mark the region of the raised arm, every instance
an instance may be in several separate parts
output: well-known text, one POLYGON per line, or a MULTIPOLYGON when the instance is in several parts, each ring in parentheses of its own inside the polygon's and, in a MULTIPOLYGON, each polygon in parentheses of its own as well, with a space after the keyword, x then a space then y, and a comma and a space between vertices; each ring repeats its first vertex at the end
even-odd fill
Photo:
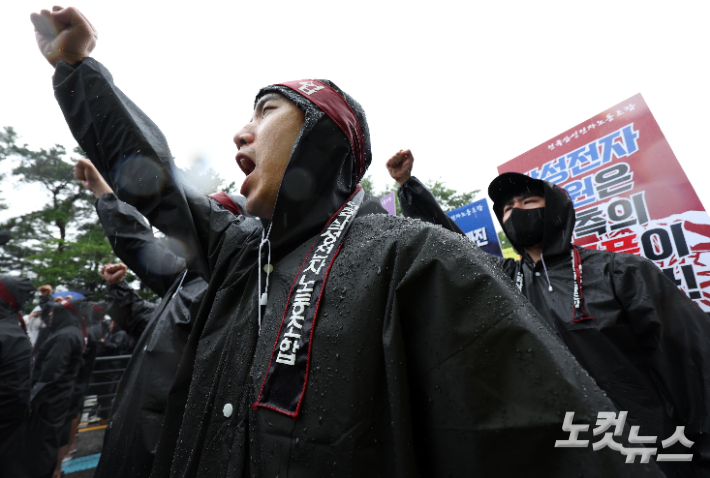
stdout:
POLYGON ((141 336, 152 316, 155 308, 154 304, 143 299, 130 287, 123 280, 127 271, 125 264, 105 264, 101 270, 101 275, 109 284, 105 299, 108 307, 106 311, 111 318, 129 334, 137 339, 141 336))
POLYGON ((407 217, 415 218, 427 222, 440 225, 456 233, 465 234, 442 209, 430 191, 415 177, 411 175, 414 159, 410 150, 400 151, 387 160, 386 166, 391 176, 399 184, 398 197, 403 215, 407 217))
POLYGON ((82 178, 83 185, 92 192, 97 199, 95 205, 100 221, 116 255, 149 287, 161 297, 165 295, 175 281, 186 268, 185 260, 172 252, 154 236, 152 229, 135 208, 119 200, 89 160, 80 159, 74 169, 76 175, 82 178))
POLYGON ((86 18, 73 8, 50 12, 44 11, 39 15, 34 14, 32 18, 41 50, 56 68, 53 80, 56 98, 74 137, 120 199, 135 207, 156 227, 169 236, 178 239, 191 254, 186 259, 190 267, 208 280, 217 254, 210 253, 220 248, 223 231, 234 222, 240 220, 178 179, 165 138, 154 123, 114 85, 111 75, 101 64, 89 57, 92 48, 75 48, 69 56, 59 45, 94 45, 96 37, 95 31, 86 18))

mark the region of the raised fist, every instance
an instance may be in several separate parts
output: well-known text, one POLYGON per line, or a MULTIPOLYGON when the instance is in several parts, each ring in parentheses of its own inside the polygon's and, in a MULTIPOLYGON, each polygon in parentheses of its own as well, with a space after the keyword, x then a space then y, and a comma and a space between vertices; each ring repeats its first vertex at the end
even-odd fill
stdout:
POLYGON ((39 13, 31 13, 31 20, 35 28, 36 40, 41 52, 51 65, 55 66, 62 60, 72 64, 89 56, 95 47, 98 36, 97 32, 88 20, 76 9, 72 7, 64 8, 55 5, 51 11, 43 10, 39 13))
POLYGON ((124 278, 128 270, 125 264, 120 263, 118 264, 105 264, 101 269, 100 273, 103 279, 107 281, 111 285, 121 282, 124 278))
POLYGON ((52 294, 53 290, 52 286, 48 284, 47 285, 40 286, 38 290, 40 291, 41 296, 48 296, 52 294))
POLYGON ((408 180, 411 178, 411 173, 413 165, 413 155, 409 149, 407 150, 401 150, 394 155, 387 161, 386 166, 392 178, 401 186, 408 180))
POLYGON ((100 174, 94 165, 89 160, 83 159, 79 159, 73 169, 73 173, 74 177, 80 180, 84 186, 86 188, 94 194, 97 199, 102 195, 108 193, 112 193, 113 191, 100 174))

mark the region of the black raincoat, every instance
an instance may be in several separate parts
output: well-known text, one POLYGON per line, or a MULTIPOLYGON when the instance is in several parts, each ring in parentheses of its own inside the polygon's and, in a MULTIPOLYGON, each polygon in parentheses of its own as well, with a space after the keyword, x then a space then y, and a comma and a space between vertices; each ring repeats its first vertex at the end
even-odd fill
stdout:
MULTIPOLYGON (((295 418, 267 408, 255 407, 275 346, 291 287, 322 228, 354 192, 358 183, 350 143, 339 127, 310 101, 284 87, 271 86, 261 92, 278 91, 305 110, 306 119, 286 170, 270 226, 272 275, 259 331, 257 296, 265 284, 258 284, 259 246, 266 231, 260 221, 230 214, 176 179, 165 139, 155 125, 116 88, 107 69, 91 58, 75 68, 60 62, 54 77, 55 94, 76 139, 122 199, 136 206, 154 225, 190 246, 189 264, 210 282, 170 393, 152 476, 572 476, 582 472, 589 476, 659 476, 655 465, 624 465, 622 455, 606 449, 553 448, 556 439, 569 438, 561 429, 565 410, 576 411, 576 421, 591 423, 599 410, 613 410, 613 406, 492 261, 470 241, 433 225, 379 214, 356 217, 331 268, 320 302, 300 414, 295 418)), ((363 132, 369 162, 369 135, 361 107, 331 83, 323 83, 345 97, 363 132)), ((262 265, 267 263, 268 247, 262 247, 262 265)), ((286 382, 277 383, 273 393, 285 390, 286 382)))
MULTIPOLYGON (((710 400, 710 323, 706 315, 651 262, 635 255, 587 249, 571 245, 575 218, 572 202, 563 190, 552 183, 539 181, 545 197, 544 262, 534 263, 521 247, 513 243, 522 260, 504 259, 501 263, 506 273, 519 284, 523 293, 620 410, 629 411, 629 424, 640 426, 640 435, 658 437, 658 453, 688 453, 688 449, 678 444, 674 448, 662 449, 660 441, 671 436, 678 426, 685 426, 685 436, 693 442, 694 463, 668 462, 660 465, 669 476, 710 476, 710 400), (575 281, 572 264, 572 246, 578 250, 582 266, 581 309, 575 316, 574 299, 575 281)), ((454 222, 439 220, 445 215, 431 194, 409 187, 410 180, 398 191, 404 215, 434 222, 460 233, 454 222)), ((502 207, 496 203, 494 211, 502 224, 502 207)))
POLYGON ((77 375, 77 379, 72 400, 71 412, 68 419, 72 420, 83 411, 84 399, 89 387, 99 348, 101 335, 100 332, 100 324, 105 314, 99 304, 82 298, 77 304, 76 310, 82 316, 85 321, 86 333, 86 344, 82 357, 82 363, 77 375))
MULTIPOLYGON (((505 259, 502 263, 506 273, 515 280, 522 273, 523 284, 522 291, 621 411, 628 411, 630 424, 640 426, 641 435, 658 437, 658 442, 671 436, 678 426, 685 426, 685 436, 696 443, 691 449, 694 454, 694 466, 684 463, 670 462, 660 465, 669 476, 710 476, 710 322, 706 314, 649 260, 630 254, 588 249, 571 245, 575 216, 573 205, 567 194, 553 183, 544 182, 545 224, 543 243, 544 268, 542 262, 535 264, 522 248, 513 243, 522 260, 505 259), (586 313, 574 318, 574 280, 571 247, 578 249, 582 267, 581 294, 586 313)), ((659 449, 658 453, 688 453, 688 449, 678 444, 672 449, 659 449)), ((494 207, 495 214, 502 220, 501 209, 494 207)))
MULTIPOLYGON (((24 430, 24 441, 21 453, 25 474, 19 476, 34 477, 42 477, 53 472, 56 465, 57 453, 66 432, 68 418, 72 411, 72 400, 79 370, 81 366, 85 342, 81 318, 67 307, 58 302, 49 306, 53 315, 50 320, 49 335, 39 349, 35 351, 35 362, 32 379, 31 400, 32 413, 24 430)), ((76 309, 79 301, 67 301, 76 309)))
POLYGON ((207 284, 200 276, 186 269, 185 260, 171 252, 155 237, 143 218, 134 208, 119 200, 112 194, 105 194, 96 201, 96 210, 116 255, 147 285, 163 299, 157 306, 140 298, 137 293, 123 282, 109 286, 107 298, 111 315, 122 328, 139 337, 134 353, 123 374, 115 400, 113 413, 105 436, 103 451, 94 477, 146 477, 150 474, 170 388, 207 284))
MULTIPOLYGON (((21 322, 22 318, 18 314, 35 289, 29 279, 6 275, 0 275, 0 323, 0 467, 11 460, 18 449, 17 432, 30 414, 31 365, 32 346, 21 322)), ((0 470, 0 477, 4 476, 2 470, 0 470)))

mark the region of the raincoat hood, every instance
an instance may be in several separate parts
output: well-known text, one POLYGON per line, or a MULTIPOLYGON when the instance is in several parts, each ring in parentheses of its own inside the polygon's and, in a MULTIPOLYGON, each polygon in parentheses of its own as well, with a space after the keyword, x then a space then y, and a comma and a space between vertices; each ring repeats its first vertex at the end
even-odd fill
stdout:
MULTIPOLYGON (((504 173, 493 180, 489 186, 488 193, 493 203, 493 210, 501 225, 503 224, 503 208, 506 200, 510 198, 512 194, 520 193, 525 190, 534 188, 542 191, 545 199, 545 210, 543 240, 543 255, 546 259, 561 255, 569 256, 575 222, 575 213, 572 201, 564 190, 553 183, 546 181, 534 179, 519 173, 504 173)), ((523 255, 524 247, 512 241, 511 242, 517 253, 523 255)))
POLYGON ((71 326, 82 327, 82 319, 78 314, 78 312, 81 307, 81 300, 72 299, 61 302, 57 302, 50 304, 53 315, 50 324, 50 328, 51 332, 55 332, 65 327, 71 326))
MULTIPOLYGON (((255 99, 255 105, 261 96, 273 92, 280 94, 296 104, 305 114, 305 121, 294 144, 289 162, 283 177, 272 217, 270 237, 274 250, 286 246, 300 244, 304 238, 314 236, 354 192, 372 159, 369 131, 364 111, 358 102, 328 80, 303 80, 268 86, 260 90, 255 99), (351 119, 349 125, 344 120, 351 119)), ((266 230, 270 225, 264 221, 266 230)))
POLYGON ((86 321, 86 325, 89 326, 95 325, 101 323, 103 319, 106 314, 105 310, 97 303, 87 300, 83 299, 78 301, 78 308, 76 309, 83 317, 86 321))
POLYGON ((15 314, 22 309, 27 301, 35 291, 35 288, 30 280, 25 278, 7 275, 0 275, 0 290, 4 287, 11 296, 6 298, 0 295, 0 315, 4 315, 15 314), (15 304, 11 304, 13 301, 14 298, 15 304))

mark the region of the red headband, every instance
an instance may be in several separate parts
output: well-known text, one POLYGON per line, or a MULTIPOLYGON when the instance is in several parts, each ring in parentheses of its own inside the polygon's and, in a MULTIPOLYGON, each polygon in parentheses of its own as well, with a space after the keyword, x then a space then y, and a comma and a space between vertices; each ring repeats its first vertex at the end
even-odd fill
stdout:
POLYGON ((15 309, 18 309, 18 315, 19 323, 24 332, 27 334, 27 330, 26 325, 19 310, 20 307, 16 299, 12 294, 0 280, 0 299, 15 309))
POLYGON ((286 87, 301 95, 316 105, 334 121, 347 137, 354 155, 357 169, 356 173, 358 182, 362 179, 365 169, 365 152, 364 141, 361 127, 356 115, 346 100, 330 86, 318 80, 302 80, 280 83, 276 85, 286 87))

